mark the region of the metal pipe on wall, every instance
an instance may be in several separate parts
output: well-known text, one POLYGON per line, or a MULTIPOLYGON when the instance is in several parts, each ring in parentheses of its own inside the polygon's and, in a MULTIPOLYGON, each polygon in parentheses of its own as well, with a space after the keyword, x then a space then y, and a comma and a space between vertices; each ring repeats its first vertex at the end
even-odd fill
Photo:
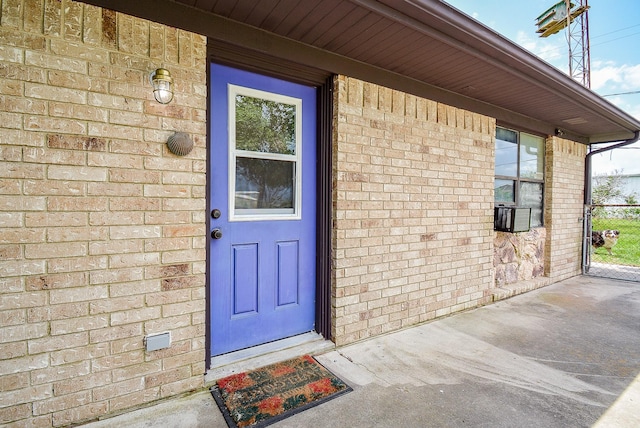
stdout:
POLYGON ((586 155, 585 162, 585 170, 584 201, 585 205, 591 205, 592 200, 591 193, 591 187, 592 182, 591 178, 592 172, 591 163, 591 159, 593 155, 618 148, 620 148, 632 144, 636 142, 640 139, 640 131, 635 131, 634 136, 630 139, 626 140, 614 145, 605 147, 597 150, 591 151, 586 155))

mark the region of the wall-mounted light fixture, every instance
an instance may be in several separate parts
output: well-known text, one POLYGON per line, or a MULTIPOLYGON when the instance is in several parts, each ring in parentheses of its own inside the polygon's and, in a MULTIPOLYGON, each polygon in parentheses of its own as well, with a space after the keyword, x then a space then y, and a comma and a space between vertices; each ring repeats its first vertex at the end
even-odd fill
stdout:
POLYGON ((149 76, 153 87, 154 98, 161 104, 168 104, 173 98, 173 80, 169 71, 163 68, 158 68, 149 76))

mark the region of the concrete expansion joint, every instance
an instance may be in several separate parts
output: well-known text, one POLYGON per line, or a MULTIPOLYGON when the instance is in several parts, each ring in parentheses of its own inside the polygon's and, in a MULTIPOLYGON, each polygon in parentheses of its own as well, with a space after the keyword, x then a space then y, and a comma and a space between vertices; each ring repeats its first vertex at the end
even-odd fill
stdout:
POLYGON ((349 356, 342 353, 341 350, 337 349, 336 348, 336 352, 342 357, 346 359, 350 362, 356 364, 349 356))
POLYGON ((384 378, 380 377, 377 373, 370 368, 363 364, 354 361, 352 358, 345 354, 340 350, 336 348, 336 352, 342 357, 359 368, 365 371, 371 375, 375 380, 376 378, 378 384, 388 386, 388 382, 384 378))

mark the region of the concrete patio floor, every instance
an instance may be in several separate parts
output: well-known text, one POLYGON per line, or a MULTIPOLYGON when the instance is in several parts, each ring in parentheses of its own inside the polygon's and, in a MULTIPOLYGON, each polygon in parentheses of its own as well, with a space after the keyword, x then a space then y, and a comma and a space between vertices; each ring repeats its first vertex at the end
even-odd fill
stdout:
MULTIPOLYGON (((580 276, 487 306, 317 355, 319 361, 353 387, 353 392, 271 425, 275 427, 497 427, 640 427, 640 283, 580 276)), ((226 427, 226 423, 208 391, 203 391, 86 425, 86 428, 119 427, 226 427)))

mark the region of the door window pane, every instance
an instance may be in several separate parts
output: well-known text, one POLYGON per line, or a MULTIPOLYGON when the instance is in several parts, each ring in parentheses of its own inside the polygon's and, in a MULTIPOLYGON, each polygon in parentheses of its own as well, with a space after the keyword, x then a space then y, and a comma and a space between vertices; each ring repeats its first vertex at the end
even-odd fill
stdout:
POLYGON ((235 124, 236 134, 236 149, 257 152, 287 154, 294 155, 296 151, 295 131, 296 126, 295 105, 244 95, 236 95, 236 120, 235 124))
POLYGON ((302 114, 302 99, 233 85, 229 85, 229 191, 230 221, 285 220, 301 218, 302 114))
POLYGON ((237 158, 236 167, 235 206, 236 210, 259 209, 288 209, 284 212, 293 212, 294 205, 295 175, 295 162, 248 158, 237 158))

